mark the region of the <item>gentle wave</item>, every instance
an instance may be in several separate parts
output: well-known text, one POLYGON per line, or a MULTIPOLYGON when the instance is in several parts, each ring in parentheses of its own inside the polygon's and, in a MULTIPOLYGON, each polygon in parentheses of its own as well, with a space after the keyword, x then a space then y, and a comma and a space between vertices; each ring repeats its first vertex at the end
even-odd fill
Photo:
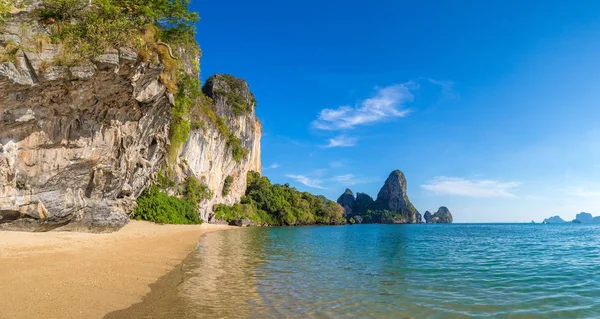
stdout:
POLYGON ((182 266, 182 279, 178 284, 152 291, 163 295, 164 305, 137 306, 137 316, 147 318, 437 318, 600 318, 600 227, 584 225, 455 224, 451 225, 364 225, 329 227, 253 228, 207 234, 200 242, 196 251, 182 266))

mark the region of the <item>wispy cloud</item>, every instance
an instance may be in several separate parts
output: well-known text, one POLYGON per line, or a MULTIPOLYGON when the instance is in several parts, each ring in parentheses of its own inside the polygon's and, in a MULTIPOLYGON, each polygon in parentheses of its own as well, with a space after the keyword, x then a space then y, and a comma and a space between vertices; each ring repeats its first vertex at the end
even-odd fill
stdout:
POLYGON ((473 197, 516 197, 512 190, 521 184, 518 182, 504 182, 492 180, 472 180, 455 177, 447 177, 441 176, 434 179, 426 184, 421 185, 422 188, 433 192, 439 194, 455 195, 473 197))
POLYGON ((358 139, 353 137, 349 137, 345 135, 341 135, 328 139, 328 144, 322 147, 328 148, 339 147, 348 147, 355 146, 358 140, 358 139))
POLYGON ((365 178, 361 178, 357 177, 353 174, 343 174, 345 175, 341 175, 335 176, 330 178, 331 181, 337 182, 344 185, 350 185, 363 184, 373 182, 377 180, 378 179, 365 178))
POLYGON ((287 174, 286 177, 293 179, 300 183, 309 187, 321 189, 326 189, 321 185, 323 181, 319 179, 310 177, 305 175, 301 175, 287 174))
POLYGON ((413 100, 414 96, 410 91, 414 85, 413 81, 408 83, 400 84, 377 89, 377 91, 373 97, 363 100, 354 107, 346 105, 335 109, 325 109, 321 110, 316 121, 315 119, 312 124, 314 128, 325 130, 335 130, 350 129, 356 126, 374 123, 397 117, 404 117, 411 111, 403 108, 404 104, 413 100))
POLYGON ((451 81, 437 80, 431 78, 427 78, 427 80, 431 83, 440 87, 441 87, 442 91, 442 96, 446 98, 453 99, 457 98, 459 97, 457 92, 455 92, 454 87, 455 83, 451 81))
POLYGON ((600 198, 600 190, 594 190, 586 189, 582 187, 573 187, 568 190, 566 194, 579 197, 592 198, 600 198))
POLYGON ((280 165, 278 163, 274 163, 269 166, 265 167, 265 169, 276 169, 280 167, 280 165))
POLYGON ((356 177, 352 174, 347 174, 343 175, 335 176, 331 178, 329 178, 333 181, 346 184, 351 185, 355 184, 354 180, 355 178, 356 177))
POLYGON ((340 168, 345 166, 343 162, 339 161, 333 161, 329 163, 329 167, 334 168, 340 168))

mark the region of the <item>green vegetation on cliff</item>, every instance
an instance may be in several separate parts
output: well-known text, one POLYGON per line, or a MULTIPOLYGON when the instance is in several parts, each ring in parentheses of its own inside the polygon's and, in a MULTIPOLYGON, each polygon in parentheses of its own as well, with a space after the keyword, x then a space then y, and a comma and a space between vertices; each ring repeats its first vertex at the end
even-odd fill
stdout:
POLYGON ((225 81, 229 87, 229 90, 220 89, 216 89, 213 93, 217 96, 226 98, 228 103, 232 106, 233 111, 236 116, 248 114, 252 111, 253 105, 255 101, 253 94, 251 92, 252 100, 248 102, 241 93, 245 90, 244 85, 244 81, 233 76, 228 74, 223 74, 219 76, 225 81))
POLYGON ((198 224, 202 223, 193 205, 186 200, 171 196, 162 191, 157 186, 153 186, 147 190, 138 198, 137 203, 133 218, 140 220, 153 221, 151 222, 174 224, 198 224))
POLYGON ((208 186, 202 183, 196 178, 192 176, 189 176, 184 183, 184 187, 181 193, 186 201, 195 206, 201 202, 208 199, 212 198, 214 194, 208 187, 208 186))
POLYGON ((196 106, 196 102, 202 94, 200 90, 200 84, 198 79, 182 72, 177 88, 177 92, 175 95, 175 104, 171 112, 172 117, 171 122, 170 136, 169 161, 171 163, 175 163, 177 152, 180 146, 187 141, 191 127, 189 116, 191 109, 196 106))
POLYGON ((251 114, 253 106, 256 102, 253 94, 248 91, 248 87, 244 80, 240 79, 228 74, 217 74, 210 77, 202 89, 203 97, 198 104, 197 110, 192 110, 191 115, 191 119, 192 123, 197 123, 196 127, 206 128, 207 122, 217 128, 220 134, 226 138, 226 144, 236 162, 240 162, 248 156, 248 150, 242 144, 240 140, 228 126, 226 118, 221 116, 216 116, 214 108, 217 103, 225 103, 231 108, 233 115, 238 116, 251 114), (250 95, 251 101, 247 101, 246 94, 250 95))
POLYGON ((207 186, 203 184, 194 177, 190 176, 185 181, 180 187, 175 188, 179 197, 169 195, 163 190, 175 187, 175 183, 167 177, 162 172, 158 174, 157 180, 154 186, 142 193, 137 202, 138 205, 134 213, 133 218, 161 223, 180 224, 198 224, 202 222, 199 218, 195 207, 204 200, 212 198, 213 194, 207 186))
POLYGON ((233 177, 230 175, 228 175, 225 179, 222 191, 222 195, 225 196, 226 196, 229 194, 232 182, 233 182, 233 177))
POLYGON ((363 218, 363 223, 379 223, 383 224, 394 223, 398 222, 405 223, 410 222, 412 214, 407 210, 394 211, 385 209, 369 209, 363 215, 359 215, 363 218))
POLYGON ((262 176, 256 172, 249 172, 247 178, 247 185, 246 195, 242 198, 241 203, 232 206, 216 205, 214 209, 216 218, 231 221, 243 219, 249 219, 259 225, 278 225, 345 224, 342 206, 321 196, 316 196, 306 192, 301 192, 287 185, 272 184, 267 177, 262 176))
POLYGON ((11 15, 10 14, 12 8, 12 5, 11 0, 0 0, 0 25, 4 23, 6 18, 7 18, 11 15))
POLYGON ((38 13, 45 23, 52 26, 52 41, 62 43, 64 53, 72 55, 72 59, 88 59, 104 53, 108 49, 112 49, 124 46, 132 47, 141 50, 151 49, 153 53, 158 54, 159 40, 175 45, 182 45, 192 50, 198 50, 194 39, 195 29, 194 25, 199 19, 198 14, 188 10, 189 0, 91 0, 45 0, 38 13))

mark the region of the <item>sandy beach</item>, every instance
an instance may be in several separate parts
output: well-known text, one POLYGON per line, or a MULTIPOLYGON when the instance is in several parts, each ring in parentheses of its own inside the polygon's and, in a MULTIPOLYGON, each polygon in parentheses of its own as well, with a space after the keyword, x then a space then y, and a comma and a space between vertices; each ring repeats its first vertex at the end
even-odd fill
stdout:
POLYGON ((205 224, 201 225, 162 225, 146 222, 132 221, 118 232, 103 234, 60 232, 37 233, 0 231, 0 318, 101 318, 109 312, 126 308, 140 301, 150 290, 149 286, 178 265, 194 248, 203 233, 234 228, 230 226, 205 224))

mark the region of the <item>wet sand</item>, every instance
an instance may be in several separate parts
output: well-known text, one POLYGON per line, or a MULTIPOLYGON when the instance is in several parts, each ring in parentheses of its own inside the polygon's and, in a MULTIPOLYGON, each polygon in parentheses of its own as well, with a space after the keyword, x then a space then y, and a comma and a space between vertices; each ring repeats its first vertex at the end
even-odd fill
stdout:
POLYGON ((213 231, 236 228, 230 226, 205 224, 201 225, 160 225, 148 222, 132 221, 120 231, 108 234, 99 234, 60 232, 38 233, 0 231, 0 318, 100 318, 109 313, 139 303, 150 290, 149 285, 168 273, 185 259, 194 248, 202 234, 213 231))

